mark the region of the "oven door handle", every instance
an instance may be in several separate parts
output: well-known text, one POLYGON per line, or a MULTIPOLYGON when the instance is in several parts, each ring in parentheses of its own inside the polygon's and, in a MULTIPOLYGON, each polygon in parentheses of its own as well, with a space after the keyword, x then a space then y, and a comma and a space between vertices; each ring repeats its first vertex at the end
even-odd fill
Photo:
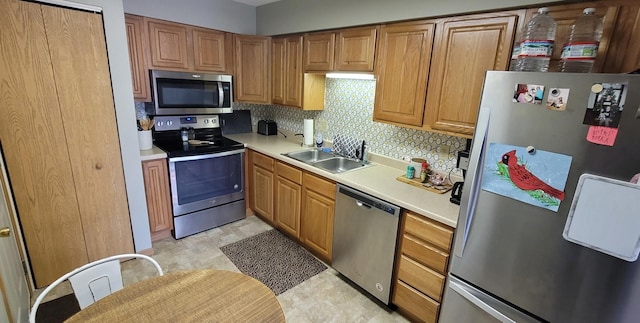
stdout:
POLYGON ((169 158, 169 162, 177 162, 188 161, 205 159, 212 158, 227 156, 236 154, 240 154, 245 152, 244 148, 236 150, 235 150, 216 153, 203 155, 199 155, 180 157, 175 157, 169 158))

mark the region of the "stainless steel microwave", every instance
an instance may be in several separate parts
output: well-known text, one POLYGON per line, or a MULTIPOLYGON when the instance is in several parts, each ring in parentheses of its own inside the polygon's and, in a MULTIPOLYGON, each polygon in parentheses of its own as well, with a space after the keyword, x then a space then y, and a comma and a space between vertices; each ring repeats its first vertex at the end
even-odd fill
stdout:
POLYGON ((232 75, 195 73, 153 70, 151 72, 151 80, 155 113, 157 115, 180 115, 232 113, 232 102, 233 96, 232 75))

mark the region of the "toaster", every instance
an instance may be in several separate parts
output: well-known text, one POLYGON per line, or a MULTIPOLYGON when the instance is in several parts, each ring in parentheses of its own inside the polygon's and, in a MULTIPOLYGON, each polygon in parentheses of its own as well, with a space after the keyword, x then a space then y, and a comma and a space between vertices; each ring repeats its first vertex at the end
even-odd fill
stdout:
POLYGON ((271 120, 259 120, 258 123, 257 133, 260 134, 269 136, 272 135, 277 135, 277 125, 275 121, 271 120))

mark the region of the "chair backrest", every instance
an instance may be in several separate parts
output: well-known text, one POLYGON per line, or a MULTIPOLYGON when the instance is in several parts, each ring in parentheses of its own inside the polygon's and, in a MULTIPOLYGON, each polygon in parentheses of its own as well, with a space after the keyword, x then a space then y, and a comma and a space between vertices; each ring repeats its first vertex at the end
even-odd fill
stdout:
POLYGON ((121 254, 96 261, 77 268, 70 272, 62 276, 48 286, 38 297, 32 306, 29 318, 29 323, 35 323, 36 314, 39 306, 46 295, 54 288, 65 280, 69 280, 73 290, 81 309, 86 307, 108 295, 123 288, 122 276, 120 266, 120 259, 133 258, 142 258, 152 263, 161 277, 163 272, 159 264, 152 258, 148 256, 139 254, 121 254))

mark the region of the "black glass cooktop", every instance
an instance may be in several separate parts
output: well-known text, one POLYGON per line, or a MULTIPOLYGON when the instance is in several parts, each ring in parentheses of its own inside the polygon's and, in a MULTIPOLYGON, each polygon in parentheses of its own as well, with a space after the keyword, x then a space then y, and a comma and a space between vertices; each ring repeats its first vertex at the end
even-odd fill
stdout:
POLYGON ((244 144, 222 136, 197 136, 193 139, 204 142, 197 144, 192 144, 188 142, 183 142, 178 131, 178 133, 172 135, 164 134, 161 136, 157 136, 154 139, 154 144, 166 152, 169 158, 199 155, 211 154, 239 149, 243 148, 244 144))

